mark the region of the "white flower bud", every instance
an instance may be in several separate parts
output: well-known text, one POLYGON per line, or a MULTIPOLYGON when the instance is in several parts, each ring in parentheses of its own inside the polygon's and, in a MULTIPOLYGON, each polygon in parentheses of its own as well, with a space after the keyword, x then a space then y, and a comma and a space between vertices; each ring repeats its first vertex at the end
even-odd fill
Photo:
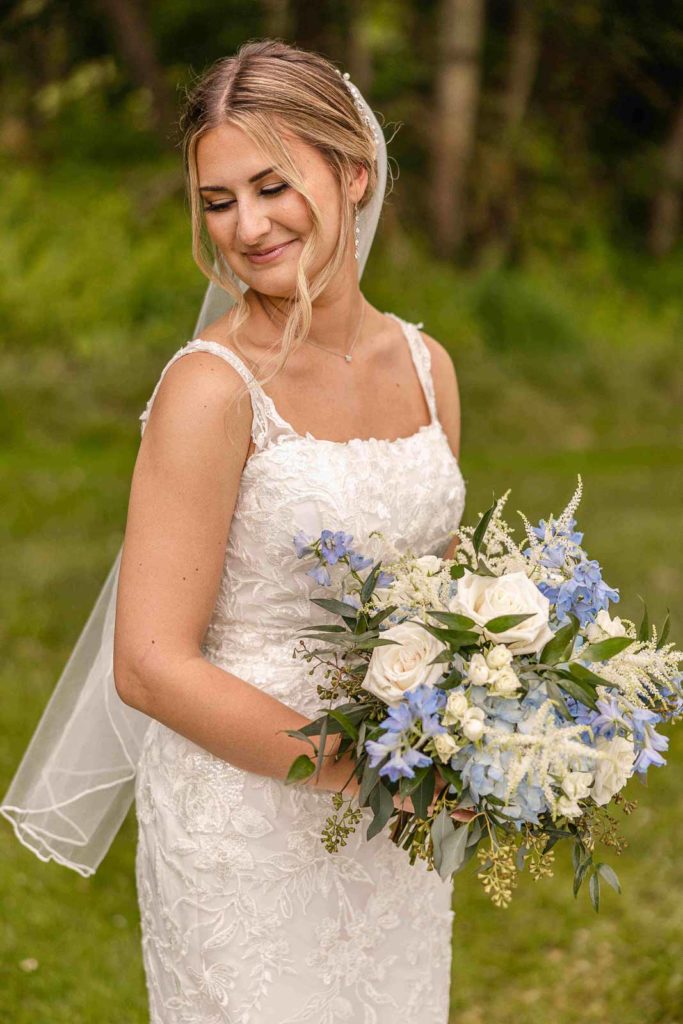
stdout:
POLYGON ((511 651, 503 644, 497 644, 485 656, 488 667, 493 670, 500 670, 511 663, 513 656, 511 651))
POLYGON ((460 748, 452 735, 448 733, 437 734, 433 739, 436 751, 439 757, 444 763, 448 761, 453 754, 460 748))
POLYGON ((468 669, 467 676, 470 681, 476 685, 481 685, 486 683, 489 678, 489 669, 485 657, 480 653, 475 653, 472 657, 468 669))
POLYGON ((485 714, 483 710, 477 707, 471 707, 468 711, 462 725, 462 730, 467 739, 474 742, 480 739, 485 730, 484 720, 485 714))
POLYGON ((516 695, 520 686, 520 681, 515 672, 509 666, 505 666, 497 672, 493 674, 489 681, 490 685, 490 694, 502 697, 510 697, 516 695))

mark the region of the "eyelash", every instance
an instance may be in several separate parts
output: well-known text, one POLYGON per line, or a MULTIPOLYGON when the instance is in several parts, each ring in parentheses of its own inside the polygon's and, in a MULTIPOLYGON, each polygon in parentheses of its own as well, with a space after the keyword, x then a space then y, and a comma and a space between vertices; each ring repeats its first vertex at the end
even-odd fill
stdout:
MULTIPOLYGON (((208 204, 204 208, 204 212, 216 212, 227 209, 234 203, 234 200, 208 204)), ((263 189, 261 191, 261 195, 268 196, 274 196, 280 193, 289 187, 286 183, 269 190, 263 189)))

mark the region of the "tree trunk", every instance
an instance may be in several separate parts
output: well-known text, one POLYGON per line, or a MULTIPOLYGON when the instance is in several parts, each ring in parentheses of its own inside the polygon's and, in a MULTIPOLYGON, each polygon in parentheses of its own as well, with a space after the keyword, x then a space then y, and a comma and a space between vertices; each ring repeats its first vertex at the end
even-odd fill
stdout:
POLYGON ((538 65, 539 45, 539 30, 537 8, 537 0, 516 0, 511 27, 505 81, 500 100, 501 133, 496 158, 489 171, 488 193, 487 232, 493 243, 498 263, 507 256, 514 241, 519 214, 517 150, 520 130, 526 114, 538 65))
POLYGON ((263 0, 265 35, 270 38, 287 39, 290 33, 290 13, 288 0, 263 0))
POLYGON ((166 145, 174 145, 175 111, 157 54, 152 32, 146 18, 146 13, 137 0, 99 0, 100 6, 110 23, 118 50, 129 68, 132 79, 137 85, 146 89, 150 95, 153 127, 166 145))
POLYGON ((662 182, 653 200, 648 238, 648 248, 653 255, 660 257, 671 251, 680 236, 681 226, 683 182, 683 98, 675 113, 669 137, 663 148, 661 165, 662 169, 662 182))
POLYGON ((465 206, 467 173, 474 146, 480 87, 481 70, 480 65, 485 11, 484 0, 441 0, 436 24, 438 45, 435 90, 435 113, 433 137, 431 141, 433 162, 433 192, 432 213, 434 242, 437 255, 447 258, 453 255, 464 239, 466 226, 465 206))

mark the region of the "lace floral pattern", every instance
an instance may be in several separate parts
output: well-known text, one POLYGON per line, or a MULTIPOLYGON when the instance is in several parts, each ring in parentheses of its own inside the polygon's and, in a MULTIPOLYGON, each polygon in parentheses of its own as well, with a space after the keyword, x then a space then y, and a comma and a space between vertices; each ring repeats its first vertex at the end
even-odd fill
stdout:
MULTIPOLYGON (((370 810, 340 853, 328 855, 318 836, 331 807, 330 795, 244 771, 220 760, 156 721, 147 732, 136 777, 137 846, 136 871, 151 1024, 390 1024, 399 1019, 422 1024, 445 1024, 448 1019, 452 917, 450 888, 418 861, 413 867, 385 835, 365 840, 370 810)), ((296 434, 234 353, 215 343, 196 339, 178 351, 163 370, 189 351, 210 351, 231 363, 250 385, 255 450, 245 466, 230 531, 218 600, 201 648, 209 661, 257 685, 305 715, 314 716, 320 704, 307 662, 292 658, 296 629, 312 621, 330 621, 329 614, 310 603, 310 597, 322 593, 295 555, 291 541, 298 527, 313 535, 324 526, 353 533, 357 547, 378 558, 413 549, 418 554, 442 554, 459 523, 465 502, 465 483, 437 416, 428 350, 416 327, 399 319, 429 406, 432 421, 409 437, 333 442, 296 434)), ((158 385, 141 417, 143 431, 158 385)))

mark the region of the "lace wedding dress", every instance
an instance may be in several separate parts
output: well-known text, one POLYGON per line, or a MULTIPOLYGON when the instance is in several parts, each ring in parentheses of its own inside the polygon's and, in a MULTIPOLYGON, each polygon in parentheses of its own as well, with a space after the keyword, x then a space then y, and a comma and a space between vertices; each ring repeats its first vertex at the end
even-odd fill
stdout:
MULTIPOLYGON (((441 1024, 448 1021, 452 922, 451 887, 419 860, 411 867, 407 855, 383 833, 368 841, 364 836, 373 813, 367 808, 355 833, 337 854, 327 853, 319 837, 325 819, 332 811, 330 793, 244 771, 216 757, 154 720, 146 735, 136 777, 137 848, 136 875, 142 927, 142 947, 152 1024, 441 1024)), ((463 512, 465 483, 437 415, 428 349, 416 326, 390 314, 401 326, 430 410, 431 422, 411 435, 393 440, 370 438, 337 442, 296 434, 236 355, 217 343, 195 339, 176 352, 167 365, 141 418, 142 431, 163 375, 175 359, 199 350, 227 360, 250 383, 255 451, 245 465, 228 540, 220 591, 201 651, 208 660, 258 686, 305 715, 314 717, 321 705, 309 663, 292 655, 299 626, 333 619, 308 599, 324 595, 295 554, 292 538, 299 528, 314 536, 327 527, 352 533, 357 549, 377 558, 411 550, 418 554, 443 554, 463 512)))

